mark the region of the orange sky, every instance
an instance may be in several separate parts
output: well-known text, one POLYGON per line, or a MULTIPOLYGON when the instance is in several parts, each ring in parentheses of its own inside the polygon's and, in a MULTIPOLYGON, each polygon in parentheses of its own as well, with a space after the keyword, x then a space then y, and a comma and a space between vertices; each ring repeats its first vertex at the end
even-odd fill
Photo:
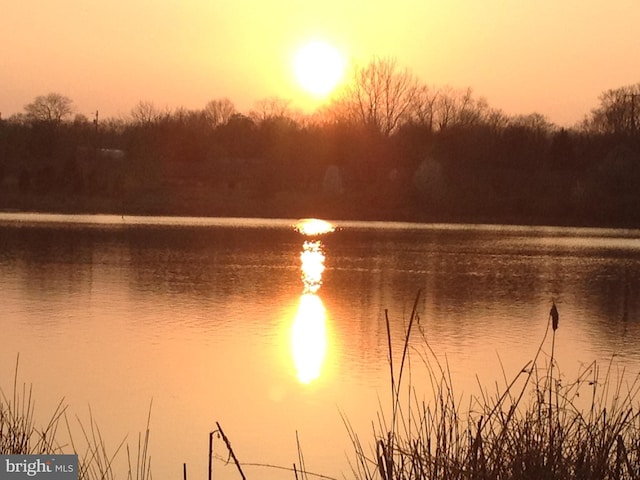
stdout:
POLYGON ((598 104, 598 97, 604 90, 640 82, 640 63, 636 58, 640 47, 640 3, 636 0, 370 0, 366 1, 326 0, 319 2, 284 0, 0 0, 0 110, 3 119, 22 110, 37 95, 54 91, 73 98, 77 112, 90 116, 99 109, 101 117, 126 115, 139 100, 152 101, 158 108, 201 108, 211 99, 227 97, 244 113, 257 101, 270 96, 286 97, 299 107, 308 108, 310 104, 295 83, 291 63, 296 48, 309 39, 323 38, 341 50, 349 59, 362 63, 375 56, 393 56, 428 85, 468 88, 508 114, 542 113, 557 124, 571 126, 598 104))

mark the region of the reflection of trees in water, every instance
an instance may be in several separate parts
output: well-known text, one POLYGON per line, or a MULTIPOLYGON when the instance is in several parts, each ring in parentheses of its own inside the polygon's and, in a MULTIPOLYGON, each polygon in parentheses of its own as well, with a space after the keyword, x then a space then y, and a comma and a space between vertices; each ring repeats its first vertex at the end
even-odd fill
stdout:
POLYGON ((361 312, 362 318, 340 327, 348 335, 361 337, 358 347, 363 357, 385 354, 384 308, 390 309, 395 338, 401 338, 412 299, 419 288, 425 297, 420 310, 422 324, 431 341, 466 345, 472 342, 488 341, 497 344, 533 344, 539 341, 547 320, 551 302, 555 299, 567 325, 577 326, 563 335, 584 335, 575 339, 616 348, 624 337, 640 338, 640 326, 636 327, 640 306, 638 295, 640 288, 639 259, 631 252, 606 250, 598 251, 587 246, 574 249, 555 245, 552 238, 525 248, 511 243, 511 238, 492 232, 440 232, 414 233, 345 233, 331 247, 333 265, 325 299, 333 304, 348 303, 353 311, 361 312))
MULTIPOLYGON (((633 339, 640 338, 640 257, 632 250, 557 247, 553 242, 524 246, 496 241, 514 240, 507 235, 469 231, 391 232, 344 230, 323 240, 329 253, 321 296, 336 322, 337 336, 353 347, 349 354, 380 358, 386 352, 384 310, 389 309, 394 337, 402 338, 403 322, 418 289, 423 291, 422 322, 431 336, 457 339, 462 343, 494 331, 497 339, 531 334, 534 342, 546 319, 551 301, 556 300, 565 325, 578 325, 580 331, 601 344, 630 349, 633 339)), ((19 279, 26 295, 66 302, 75 294, 89 293, 98 281, 101 288, 113 282, 114 288, 128 288, 132 297, 150 299, 163 296, 178 305, 208 303, 220 308, 255 303, 257 298, 279 298, 285 292, 300 292, 300 271, 296 256, 300 250, 300 236, 296 232, 274 229, 246 229, 186 227, 110 227, 33 226, 0 229, 0 268, 19 279)))
POLYGON ((20 228, 0 228, 0 267, 15 271, 21 278, 24 291, 36 298, 46 297, 64 299, 73 294, 89 291, 91 287, 95 245, 109 239, 100 239, 97 232, 68 228, 40 227, 24 227, 20 228))
POLYGON ((205 298, 219 298, 224 299, 257 295, 273 295, 281 291, 283 282, 298 282, 294 253, 298 247, 294 233, 264 229, 257 234, 251 229, 178 228, 110 226, 105 228, 96 226, 55 226, 47 227, 0 228, 0 265, 9 265, 17 271, 23 271, 25 291, 38 295, 66 295, 76 292, 89 291, 96 271, 100 270, 101 280, 128 284, 132 295, 174 295, 185 301, 197 302, 205 298))
POLYGON ((132 286, 135 290, 184 295, 195 298, 213 298, 228 299, 275 294, 282 290, 282 271, 288 271, 293 279, 297 279, 290 254, 295 250, 293 233, 279 231, 236 229, 177 228, 173 229, 141 229, 131 233, 129 243, 131 252, 132 286))
POLYGON ((584 300, 587 309, 594 317, 594 325, 601 334, 614 338, 624 336, 629 330, 640 331, 640 299, 638 295, 640 291, 640 275, 638 271, 640 264, 640 259, 628 259, 624 261, 599 263, 593 267, 585 277, 584 288, 586 292, 584 300))

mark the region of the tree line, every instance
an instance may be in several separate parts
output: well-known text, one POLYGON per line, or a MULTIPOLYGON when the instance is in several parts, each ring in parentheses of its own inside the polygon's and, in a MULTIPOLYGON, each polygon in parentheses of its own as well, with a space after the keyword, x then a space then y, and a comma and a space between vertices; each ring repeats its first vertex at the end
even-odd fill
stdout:
POLYGON ((344 218, 432 221, 640 226, 640 83, 603 92, 597 105, 573 128, 559 128, 537 113, 509 117, 467 89, 429 87, 392 59, 376 58, 364 66, 354 68, 348 82, 321 108, 307 116, 295 111, 285 99, 274 97, 258 101, 250 112, 240 113, 229 98, 213 99, 201 109, 160 109, 150 102, 140 101, 125 118, 90 118, 74 112, 73 100, 56 92, 36 97, 21 113, 0 121, 0 209, 196 215, 313 216, 344 218))

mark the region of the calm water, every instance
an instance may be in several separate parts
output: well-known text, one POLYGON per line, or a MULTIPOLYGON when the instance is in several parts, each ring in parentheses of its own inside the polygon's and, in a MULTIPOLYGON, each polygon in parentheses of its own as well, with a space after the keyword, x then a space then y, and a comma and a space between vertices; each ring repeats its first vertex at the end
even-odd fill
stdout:
MULTIPOLYGON (((126 434, 135 451, 138 431, 143 431, 151 400, 151 453, 154 478, 182 478, 182 463, 187 463, 189 478, 206 478, 208 435, 219 421, 241 462, 288 466, 297 461, 296 431, 300 439, 308 470, 338 477, 347 473, 350 444, 339 412, 344 413, 367 444, 380 400, 384 405, 389 396, 385 308, 389 316, 395 349, 399 352, 411 308, 419 290, 420 325, 437 357, 448 362, 458 393, 475 393, 478 378, 488 385, 514 375, 533 357, 544 334, 552 300, 557 303, 561 318, 556 343, 558 363, 568 379, 591 362, 613 360, 632 375, 640 372, 640 231, 338 222, 336 231, 320 237, 321 244, 306 244, 311 275, 322 273, 322 285, 314 295, 302 284, 301 260, 304 241, 314 241, 293 229, 291 220, 138 218, 0 214, 0 387, 9 394, 18 353, 20 381, 33 384, 36 409, 43 417, 64 397, 72 421, 89 422, 89 407, 109 448, 115 449, 126 434)), ((246 473, 252 478, 292 478, 291 473, 270 468, 245 466, 246 473)), ((214 462, 214 479, 239 478, 233 467, 214 462)), ((216 439, 215 452, 226 457, 222 442, 216 439)), ((419 361, 411 368, 420 387, 419 361)), ((414 346, 420 350, 422 340, 414 336, 414 346)))

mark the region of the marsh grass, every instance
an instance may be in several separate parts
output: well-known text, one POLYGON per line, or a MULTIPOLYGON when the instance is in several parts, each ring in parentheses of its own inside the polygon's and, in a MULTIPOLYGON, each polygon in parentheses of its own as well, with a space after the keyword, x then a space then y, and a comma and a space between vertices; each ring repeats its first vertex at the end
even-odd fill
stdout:
POLYGON ((144 437, 140 434, 138 438, 137 455, 133 464, 126 438, 112 452, 107 446, 90 409, 88 427, 76 415, 76 420, 81 433, 80 441, 74 440, 73 427, 69 421, 64 399, 59 402, 45 422, 41 424, 36 420, 32 386, 18 384, 19 356, 15 368, 12 394, 8 395, 0 388, 0 454, 78 454, 78 480, 113 480, 118 477, 114 471, 114 461, 124 446, 127 454, 127 468, 126 474, 128 480, 151 480, 151 459, 148 453, 151 404, 144 437))
POLYGON ((546 331, 534 357, 509 381, 503 371, 504 386, 491 393, 480 385, 480 393, 462 404, 462 398, 455 395, 449 368, 437 359, 419 323, 418 295, 410 316, 399 364, 395 364, 388 315, 386 315, 391 393, 391 405, 386 412, 382 408, 373 427, 374 445, 364 444, 343 414, 343 418, 356 455, 350 462, 356 480, 461 479, 584 479, 640 479, 640 414, 637 401, 640 381, 637 376, 628 383, 623 372, 616 372, 612 361, 602 375, 596 362, 582 370, 573 382, 564 384, 555 364, 555 335, 559 322, 559 313, 554 303, 551 308, 546 331), (421 398, 412 382, 410 359, 417 356, 419 367, 426 369, 431 399, 421 398), (411 335, 419 335, 421 349, 409 350, 411 335), (551 355, 542 353, 551 327, 552 333, 551 355))
POLYGON ((65 413, 65 408, 62 401, 56 407, 47 422, 41 427, 37 429, 34 414, 35 407, 32 392, 32 387, 25 384, 18 386, 18 362, 16 362, 12 394, 8 396, 0 389, 0 454, 30 454, 63 453, 56 442, 58 427, 65 413))
MULTIPOLYGON (((581 480, 640 479, 640 412, 638 404, 640 375, 628 381, 623 372, 616 370, 612 359, 602 374, 597 363, 586 366, 570 384, 563 381, 555 360, 556 332, 559 327, 559 312, 553 303, 544 335, 533 358, 510 380, 503 371, 504 386, 491 392, 479 383, 479 393, 465 402, 456 395, 449 368, 435 354, 421 325, 417 309, 420 297, 418 293, 413 306, 398 361, 393 349, 389 316, 385 311, 389 360, 390 400, 388 409, 381 405, 373 430, 373 443, 362 442, 346 416, 342 416, 354 450, 351 466, 354 480, 525 480, 534 479, 581 480), (421 396, 412 375, 412 363, 426 372, 426 384, 419 388, 433 393, 428 400, 421 396), (543 353, 551 329, 551 354, 543 353), (411 339, 417 335, 421 348, 412 347, 411 339)), ((128 465, 127 480, 152 480, 149 450, 151 404, 144 435, 139 434, 135 461, 125 439, 113 450, 108 449, 91 411, 87 427, 76 417, 82 433, 80 441, 75 442, 64 402, 60 401, 44 424, 37 426, 31 386, 18 385, 18 364, 17 360, 12 394, 8 396, 0 389, 0 454, 79 454, 79 480, 115 480, 114 461, 124 448, 128 465), (60 444, 62 426, 68 442, 60 444)), ((307 471, 297 432, 298 464, 292 468, 239 462, 220 426, 216 421, 219 433, 241 476, 245 479, 241 465, 275 468, 287 471, 297 480, 313 478, 336 479, 307 471)))

